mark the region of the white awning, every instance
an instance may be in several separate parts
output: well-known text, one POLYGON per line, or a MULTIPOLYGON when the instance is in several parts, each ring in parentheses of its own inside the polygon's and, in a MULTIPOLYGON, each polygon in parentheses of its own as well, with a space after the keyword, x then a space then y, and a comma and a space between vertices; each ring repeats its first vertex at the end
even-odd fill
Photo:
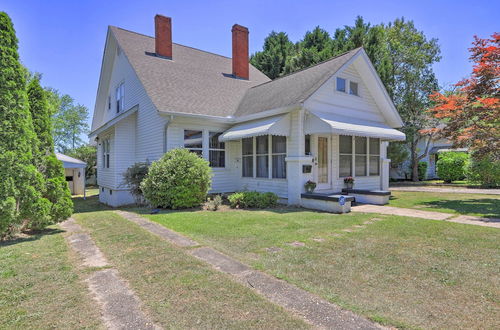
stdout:
POLYGON ((332 134, 345 135, 369 137, 379 138, 385 140, 404 141, 406 137, 405 134, 382 123, 367 121, 357 118, 340 116, 335 114, 331 114, 318 112, 310 112, 309 116, 306 119, 304 126, 305 134, 332 134))
POLYGON ((272 135, 289 136, 290 128, 290 115, 280 115, 282 116, 277 116, 249 122, 242 123, 234 126, 222 134, 219 138, 221 142, 233 140, 237 140, 250 137, 264 135, 272 135))

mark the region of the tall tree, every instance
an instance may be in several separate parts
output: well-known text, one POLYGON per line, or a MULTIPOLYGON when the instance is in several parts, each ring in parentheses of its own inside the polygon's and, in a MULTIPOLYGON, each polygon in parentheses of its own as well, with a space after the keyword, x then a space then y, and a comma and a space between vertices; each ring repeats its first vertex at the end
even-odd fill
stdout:
POLYGON ((49 218, 50 208, 50 202, 41 196, 40 192, 44 186, 43 178, 34 165, 33 147, 37 145, 37 139, 34 132, 32 120, 27 101, 26 86, 27 73, 20 63, 18 51, 18 42, 12 22, 6 12, 0 12, 0 163, 0 237, 8 234, 10 230, 26 222, 34 220, 45 221, 49 218))
POLYGON ((480 159, 487 158, 500 162, 500 33, 495 33, 488 39, 482 39, 475 36, 473 46, 469 49, 471 53, 470 59, 474 62, 472 75, 456 84, 457 89, 452 93, 435 93, 432 98, 436 104, 429 110, 435 118, 444 121, 445 125, 440 126, 436 133, 453 141, 455 147, 470 147, 475 157, 480 159))
POLYGON ((63 153, 70 149, 73 149, 85 143, 81 136, 88 133, 88 127, 87 120, 89 116, 89 112, 87 108, 80 104, 76 104, 73 98, 67 94, 61 95, 56 89, 48 89, 46 90, 53 95, 49 96, 50 107, 56 111, 53 115, 54 139, 55 145, 57 150, 63 153))
POLYGON ((47 92, 40 86, 40 75, 36 75, 29 80, 28 89, 28 100, 35 133, 37 136, 38 142, 33 151, 34 157, 34 163, 44 178, 45 184, 41 191, 42 196, 50 202, 50 216, 45 219, 34 219, 28 226, 39 229, 51 224, 63 221, 71 215, 73 205, 68 185, 65 179, 64 170, 60 161, 58 161, 54 152, 54 144, 52 134, 51 109, 47 100, 47 92))
POLYGON ((289 39, 287 34, 283 32, 277 32, 273 31, 265 38, 264 43, 263 50, 252 55, 250 61, 255 67, 265 74, 271 79, 274 79, 283 74, 286 60, 294 51, 294 44, 289 39))
POLYGON ((403 19, 397 19, 386 27, 387 39, 392 71, 387 84, 392 92, 392 98, 404 122, 403 130, 407 137, 407 143, 409 147, 412 167, 412 179, 418 182, 418 163, 427 153, 432 134, 422 130, 437 125, 437 121, 430 116, 427 111, 431 105, 429 97, 438 87, 437 81, 432 68, 433 64, 440 60, 440 49, 436 39, 427 40, 423 32, 416 29, 412 21, 407 21, 403 19), (416 147, 422 139, 427 139, 426 147, 423 152, 416 147))

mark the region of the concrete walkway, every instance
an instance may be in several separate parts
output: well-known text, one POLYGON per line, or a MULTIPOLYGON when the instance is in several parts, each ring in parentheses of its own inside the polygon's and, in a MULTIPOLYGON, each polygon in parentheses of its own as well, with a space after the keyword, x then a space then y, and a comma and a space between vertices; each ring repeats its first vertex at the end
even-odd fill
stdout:
MULTIPOLYGON (((267 275, 233 259, 209 247, 199 247, 184 250, 188 253, 209 264, 219 271, 230 275, 237 281, 249 287, 268 300, 301 317, 314 326, 323 329, 381 329, 381 326, 357 315, 308 292, 286 282, 267 275)), ((169 230, 134 213, 122 211, 114 211, 119 215, 138 224, 143 228, 180 247, 191 247, 199 244, 179 234, 169 230), (158 225, 168 232, 158 230, 158 225)))
POLYGON ((161 329, 150 320, 141 310, 141 303, 132 290, 128 287, 126 283, 119 275, 117 270, 112 268, 100 250, 95 244, 90 235, 83 230, 81 226, 76 223, 74 219, 71 218, 59 225, 69 234, 64 237, 72 249, 80 256, 80 267, 84 267, 89 269, 96 268, 99 269, 90 272, 90 276, 85 280, 94 299, 100 307, 105 326, 109 329, 161 329))
POLYGON ((435 186, 437 187, 423 186, 398 186, 394 187, 390 187, 390 191, 398 191, 421 192, 447 193, 473 194, 483 194, 496 195, 500 195, 500 189, 483 189, 469 188, 463 187, 465 188, 455 187, 443 187, 435 186))
POLYGON ((454 214, 443 213, 441 212, 425 211, 413 209, 385 206, 365 204, 354 206, 351 209, 352 212, 365 213, 374 213, 419 218, 433 220, 443 220, 451 222, 474 225, 497 228, 500 228, 500 219, 492 218, 483 218, 479 217, 462 215, 458 216, 454 214))

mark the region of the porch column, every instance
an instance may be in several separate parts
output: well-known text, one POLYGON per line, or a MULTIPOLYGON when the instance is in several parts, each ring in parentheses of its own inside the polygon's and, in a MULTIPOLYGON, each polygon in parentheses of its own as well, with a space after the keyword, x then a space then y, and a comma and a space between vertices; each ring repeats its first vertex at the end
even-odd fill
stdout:
POLYGON ((387 158, 387 152, 388 142, 384 140, 381 144, 381 167, 380 174, 381 186, 381 190, 385 191, 389 190, 389 178, 390 164, 391 160, 387 158))
POLYGON ((288 205, 299 205, 302 191, 303 184, 302 165, 304 162, 305 155, 303 122, 304 120, 304 110, 301 109, 292 113, 291 116, 290 135, 288 141, 288 147, 286 160, 287 164, 288 199, 288 205))

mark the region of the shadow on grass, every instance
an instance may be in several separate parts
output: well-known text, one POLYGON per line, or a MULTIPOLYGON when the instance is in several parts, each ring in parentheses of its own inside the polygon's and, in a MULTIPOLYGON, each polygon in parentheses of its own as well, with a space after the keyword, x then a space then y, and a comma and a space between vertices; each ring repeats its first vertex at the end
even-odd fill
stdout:
POLYGON ((475 214, 480 213, 482 218, 483 217, 500 218, 500 200, 496 199, 468 199, 464 200, 445 200, 425 202, 420 204, 427 206, 431 208, 437 208, 453 210, 461 214, 475 214))
POLYGON ((114 209, 101 203, 100 204, 98 195, 93 195, 95 196, 90 196, 85 199, 82 197, 75 197, 73 198, 74 206, 74 213, 82 213, 93 212, 110 210, 114 209))
POLYGON ((4 241, 0 241, 0 248, 3 247, 17 244, 27 242, 35 241, 43 237, 43 236, 59 234, 64 232, 63 230, 56 228, 44 228, 46 229, 27 232, 23 232, 21 236, 17 237, 4 241))

